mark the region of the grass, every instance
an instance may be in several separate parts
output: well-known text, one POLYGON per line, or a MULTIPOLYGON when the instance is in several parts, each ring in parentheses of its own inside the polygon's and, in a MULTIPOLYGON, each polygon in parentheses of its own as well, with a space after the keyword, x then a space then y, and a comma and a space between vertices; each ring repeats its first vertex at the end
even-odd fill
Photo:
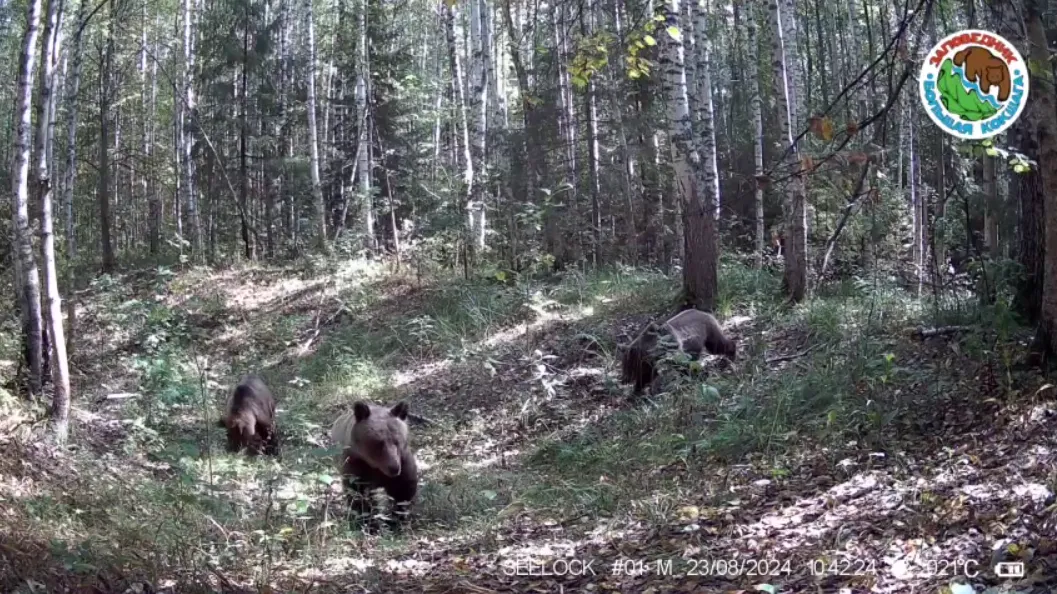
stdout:
MULTIPOLYGON (((949 402, 949 365, 915 358, 904 333, 914 323, 989 323, 998 337, 966 336, 967 354, 979 357, 1003 348, 1020 331, 1002 303, 986 308, 957 301, 923 303, 897 290, 852 281, 826 296, 790 309, 778 297, 778 275, 723 260, 717 310, 720 317, 747 316, 751 321, 738 329, 740 360, 733 371, 671 381, 667 394, 631 404, 611 379, 574 384, 569 366, 546 356, 580 360, 585 345, 599 353, 583 362, 602 378, 612 367, 620 320, 670 311, 679 283, 655 272, 620 269, 588 274, 569 272, 556 281, 509 285, 486 278, 470 281, 442 278, 424 282, 358 263, 315 262, 312 269, 330 280, 321 284, 310 274, 294 280, 263 269, 245 269, 211 281, 204 269, 175 275, 163 270, 136 284, 103 276, 86 302, 97 351, 118 353, 104 368, 94 368, 113 389, 124 386, 141 396, 99 413, 119 420, 123 438, 80 435, 76 477, 57 486, 37 474, 17 496, 10 486, 0 490, 0 505, 12 509, 20 530, 47 540, 57 563, 71 572, 98 573, 105 565, 178 579, 178 568, 229 568, 264 584, 281 568, 331 567, 400 553, 419 538, 492 540, 496 529, 518 509, 557 519, 640 515, 662 522, 684 500, 724 497, 717 471, 752 459, 780 478, 791 472, 789 456, 806 443, 836 448, 852 439, 881 448, 897 433, 920 422, 920 409, 949 402), (415 431, 425 478, 416 507, 422 520, 406 535, 363 536, 347 524, 327 436, 331 420, 354 399, 407 397, 393 380, 398 373, 412 376, 451 400, 418 399, 439 413, 439 426, 415 431), (221 453, 219 432, 211 426, 227 390, 242 372, 260 369, 279 395, 285 441, 282 461, 250 460, 221 453), (440 381, 499 388, 492 401, 471 399, 440 381), (292 286, 265 300, 239 288, 248 274, 271 291, 280 280, 292 286), (454 366, 447 372, 423 371, 439 361, 454 366), (513 333, 505 343, 496 338, 522 326, 540 331, 513 333)), ((6 353, 16 343, 0 338, 6 353)))

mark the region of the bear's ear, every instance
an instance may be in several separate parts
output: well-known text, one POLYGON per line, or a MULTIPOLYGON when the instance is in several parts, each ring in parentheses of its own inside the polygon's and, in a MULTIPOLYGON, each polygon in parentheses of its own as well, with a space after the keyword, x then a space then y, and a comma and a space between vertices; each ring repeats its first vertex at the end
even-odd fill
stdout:
POLYGON ((358 401, 354 403, 354 414, 357 421, 361 422, 365 420, 370 417, 371 411, 369 405, 362 401, 358 401))
POLYGON ((406 420, 409 412, 409 408, 406 402, 401 401, 394 405, 390 411, 392 415, 402 420, 406 420))
POLYGON ((219 418, 216 423, 217 426, 221 428, 226 428, 227 426, 224 418, 219 418))

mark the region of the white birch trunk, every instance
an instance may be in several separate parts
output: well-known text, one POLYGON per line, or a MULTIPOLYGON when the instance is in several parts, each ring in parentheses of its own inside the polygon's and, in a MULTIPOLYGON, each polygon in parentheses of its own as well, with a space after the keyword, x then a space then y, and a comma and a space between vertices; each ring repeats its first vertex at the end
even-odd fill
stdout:
MULTIPOLYGON (((806 295, 807 286, 806 219, 806 190, 803 174, 795 174, 790 180, 787 197, 783 202, 785 218, 784 232, 785 244, 783 251, 785 262, 784 282, 785 288, 794 302, 801 302, 806 295)), ((796 116, 795 91, 790 74, 787 70, 787 48, 791 48, 783 38, 786 30, 782 24, 783 15, 778 0, 769 0, 768 10, 773 37, 772 53, 775 94, 784 146, 780 145, 777 149, 785 156, 784 160, 793 171, 800 171, 800 150, 794 140, 796 134, 794 124, 796 116)))
POLYGON ((764 140, 758 60, 758 19, 757 0, 749 0, 746 4, 747 11, 746 40, 747 46, 746 67, 746 75, 750 97, 750 115, 752 122, 754 154, 754 187, 756 262, 758 267, 762 267, 766 236, 764 213, 764 194, 762 181, 763 171, 763 144, 764 140))
POLYGON ((53 128, 51 119, 54 113, 54 89, 57 58, 59 53, 62 0, 50 0, 48 6, 45 29, 46 40, 43 55, 40 84, 40 103, 38 107, 37 160, 37 184, 38 198, 41 205, 41 245, 47 306, 44 313, 49 335, 50 363, 54 391, 52 399, 51 418, 53 435, 58 443, 64 443, 68 436, 68 423, 70 403, 70 390, 69 373, 54 245, 53 192, 50 175, 52 169, 49 160, 51 152, 49 142, 53 128))
POLYGON ((182 116, 180 137, 182 161, 181 166, 183 199, 191 231, 192 256, 200 262, 203 257, 203 234, 194 181, 195 171, 193 148, 197 125, 196 116, 196 99, 194 85, 195 51, 194 41, 195 17, 195 7, 194 0, 182 0, 184 66, 182 76, 182 89, 183 99, 181 107, 182 116))
POLYGON ((708 27, 705 0, 697 0, 691 5, 694 21, 696 63, 695 70, 696 76, 694 93, 698 96, 696 122, 701 127, 697 131, 696 145, 702 159, 702 173, 704 185, 702 192, 704 200, 712 209, 714 220, 719 221, 720 202, 719 181, 713 100, 712 93, 710 53, 710 43, 707 37, 708 27))
POLYGON ((367 51, 367 14, 368 0, 363 0, 361 7, 361 15, 359 33, 359 47, 357 80, 355 91, 358 118, 359 122, 358 127, 357 172, 359 185, 358 189, 362 203, 361 215, 362 219, 363 248, 369 253, 376 250, 375 227, 372 190, 370 148, 370 117, 368 97, 370 72, 369 55, 367 51))
POLYGON ((27 19, 19 61, 15 112, 16 132, 14 156, 12 160, 12 179, 14 242, 17 259, 16 273, 22 322, 22 336, 29 373, 29 387, 31 395, 39 395, 42 391, 42 324, 40 282, 37 262, 33 252, 29 208, 29 180, 33 141, 32 116, 33 81, 37 66, 37 46, 41 13, 41 0, 30 0, 27 4, 27 19))
POLYGON ((696 146, 691 114, 685 63, 684 35, 688 28, 680 25, 681 8, 679 0, 668 0, 667 26, 676 28, 679 32, 677 36, 669 39, 665 60, 666 81, 669 109, 671 146, 677 181, 676 189, 681 198, 684 239, 683 280, 687 299, 704 310, 713 310, 717 289, 718 255, 715 249, 715 232, 714 205, 708 202, 710 180, 696 146))
POLYGON ((316 221, 317 245, 320 250, 326 252, 328 244, 326 234, 326 216, 320 174, 320 164, 316 93, 316 77, 317 63, 314 19, 313 0, 306 0, 306 21, 308 42, 309 62, 307 97, 308 125, 309 130, 311 179, 313 200, 316 213, 316 221))

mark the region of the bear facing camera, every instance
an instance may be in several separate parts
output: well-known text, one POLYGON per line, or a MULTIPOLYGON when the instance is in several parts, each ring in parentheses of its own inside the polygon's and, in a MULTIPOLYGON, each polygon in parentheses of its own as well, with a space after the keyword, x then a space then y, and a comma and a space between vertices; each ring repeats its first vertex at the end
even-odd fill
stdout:
POLYGON ((404 401, 389 407, 357 401, 352 410, 340 415, 331 428, 331 440, 343 448, 337 460, 350 509, 364 519, 368 519, 367 528, 375 528, 371 491, 380 488, 394 501, 391 518, 393 524, 402 525, 409 519, 412 503, 418 489, 418 470, 416 460, 409 447, 408 406, 404 401))
POLYGON ((280 452, 278 434, 275 421, 275 400, 270 390, 260 377, 255 375, 248 375, 235 387, 226 404, 224 414, 217 422, 218 426, 226 429, 227 440, 226 449, 230 454, 245 450, 249 456, 256 456, 263 452, 265 455, 278 456, 280 452))

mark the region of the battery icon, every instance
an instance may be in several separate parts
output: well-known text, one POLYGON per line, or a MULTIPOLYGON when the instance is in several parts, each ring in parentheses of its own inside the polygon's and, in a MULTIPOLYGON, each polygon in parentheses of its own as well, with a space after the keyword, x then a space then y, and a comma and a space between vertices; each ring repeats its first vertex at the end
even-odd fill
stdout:
POLYGON ((995 573, 998 577, 1009 578, 1022 578, 1025 574, 1024 562, 1000 562, 995 565, 995 573))

